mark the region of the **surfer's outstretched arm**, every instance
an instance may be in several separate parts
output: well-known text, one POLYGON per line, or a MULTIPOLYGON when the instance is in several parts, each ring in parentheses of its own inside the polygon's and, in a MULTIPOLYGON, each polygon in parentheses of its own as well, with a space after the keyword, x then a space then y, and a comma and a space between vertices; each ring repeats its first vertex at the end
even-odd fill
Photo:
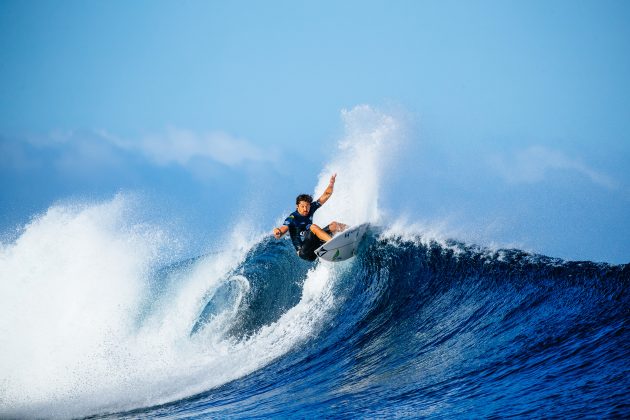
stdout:
POLYGON ((331 176, 329 184, 327 188, 320 198, 318 199, 319 203, 323 205, 330 197, 332 195, 334 187, 336 175, 336 173, 331 176))
POLYGON ((276 239, 279 239, 289 230, 288 227, 283 225, 283 226, 275 228, 273 230, 274 235, 276 239))

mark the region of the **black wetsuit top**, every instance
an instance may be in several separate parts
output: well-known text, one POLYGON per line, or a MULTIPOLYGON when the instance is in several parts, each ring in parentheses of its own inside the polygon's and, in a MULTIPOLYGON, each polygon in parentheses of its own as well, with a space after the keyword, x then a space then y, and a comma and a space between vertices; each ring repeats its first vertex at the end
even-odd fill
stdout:
POLYGON ((307 216, 300 215, 297 210, 290 214, 285 220, 283 224, 289 228, 290 237, 294 247, 298 252, 302 248, 304 240, 305 232, 310 232, 310 228, 313 223, 313 215, 321 206, 318 200, 311 203, 310 210, 307 216))

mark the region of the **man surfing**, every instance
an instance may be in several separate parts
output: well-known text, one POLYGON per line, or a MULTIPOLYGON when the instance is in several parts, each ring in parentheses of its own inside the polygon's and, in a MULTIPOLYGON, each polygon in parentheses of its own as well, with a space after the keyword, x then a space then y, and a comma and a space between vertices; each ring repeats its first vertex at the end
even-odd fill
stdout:
POLYGON ((332 175, 328 186, 322 195, 314 202, 312 196, 307 194, 301 194, 296 199, 296 211, 290 214, 285 220, 282 226, 274 229, 273 232, 276 239, 279 239, 289 231, 291 239, 299 257, 308 261, 313 261, 317 258, 315 254, 315 250, 324 243, 330 240, 333 234, 345 230, 347 225, 334 221, 322 229, 317 225, 313 223, 313 215, 332 195, 336 178, 336 174, 332 175))

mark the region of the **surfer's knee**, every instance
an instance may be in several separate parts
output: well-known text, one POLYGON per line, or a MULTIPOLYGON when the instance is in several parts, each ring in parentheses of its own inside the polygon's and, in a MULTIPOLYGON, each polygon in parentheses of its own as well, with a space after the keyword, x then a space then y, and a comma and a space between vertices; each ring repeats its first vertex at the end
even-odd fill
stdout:
POLYGON ((318 238, 323 241, 326 242, 330 240, 331 239, 331 235, 323 229, 322 229, 318 226, 314 224, 313 223, 310 227, 311 232, 318 238))

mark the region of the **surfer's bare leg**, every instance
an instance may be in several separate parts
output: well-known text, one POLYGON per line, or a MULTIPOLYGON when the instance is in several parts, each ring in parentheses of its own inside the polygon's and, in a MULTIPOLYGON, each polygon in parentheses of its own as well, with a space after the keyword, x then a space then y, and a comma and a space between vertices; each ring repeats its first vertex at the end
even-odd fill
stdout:
POLYGON ((330 240, 332 237, 322 229, 318 226, 314 224, 312 224, 310 228, 311 231, 321 240, 326 242, 330 240))

